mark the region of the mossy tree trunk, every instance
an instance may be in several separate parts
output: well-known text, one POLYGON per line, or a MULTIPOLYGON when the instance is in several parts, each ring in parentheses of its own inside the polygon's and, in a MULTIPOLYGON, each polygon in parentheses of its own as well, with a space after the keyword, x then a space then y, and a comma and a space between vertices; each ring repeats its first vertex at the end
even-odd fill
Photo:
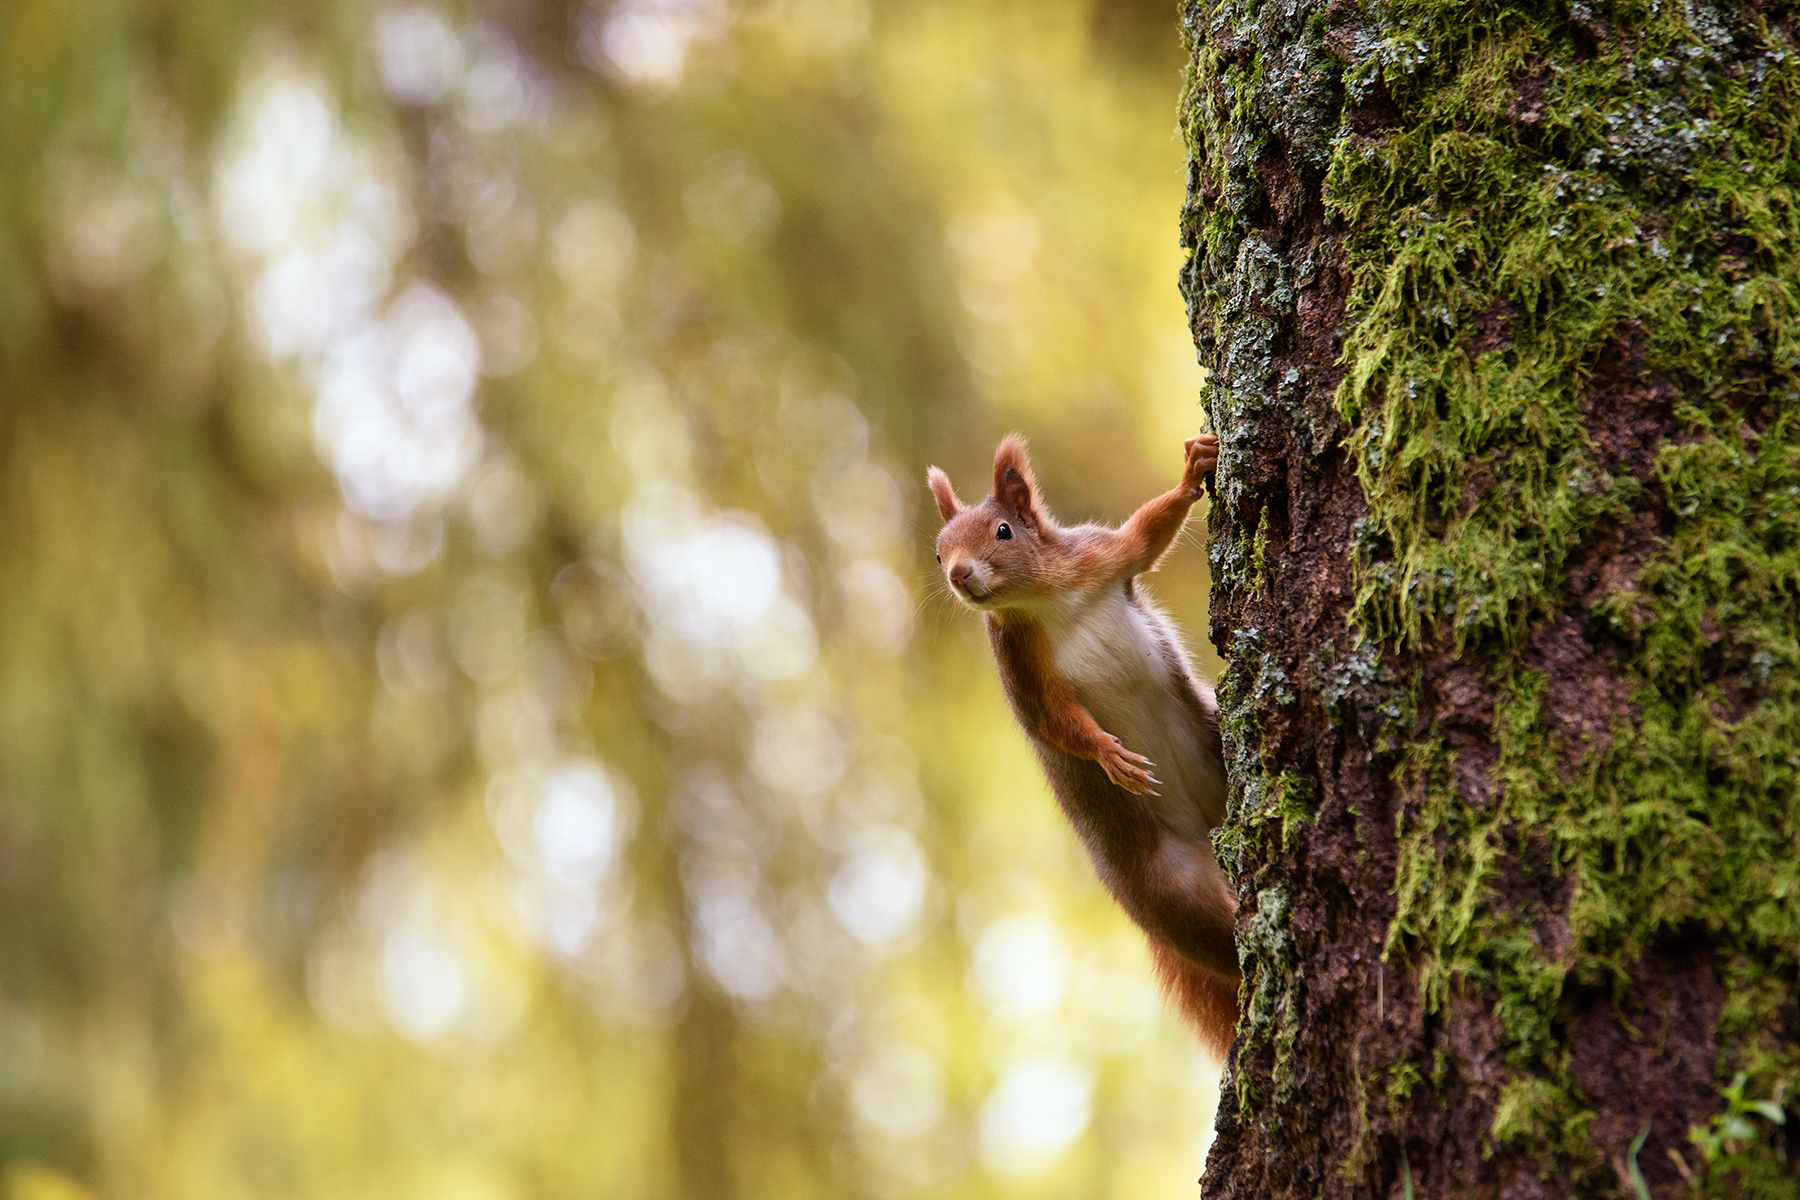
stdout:
POLYGON ((1194 62, 1182 113, 1192 156, 1183 284, 1223 453, 1212 516, 1213 636, 1231 663, 1221 690, 1234 804, 1219 846, 1240 887, 1245 1009, 1205 1182, 1208 1197, 1674 1196, 1693 1184, 1714 1195, 1796 1195, 1800 1139, 1777 1119, 1800 1116, 1800 318, 1799 65, 1788 7, 1651 0, 1615 4, 1189 0, 1183 13, 1194 62))

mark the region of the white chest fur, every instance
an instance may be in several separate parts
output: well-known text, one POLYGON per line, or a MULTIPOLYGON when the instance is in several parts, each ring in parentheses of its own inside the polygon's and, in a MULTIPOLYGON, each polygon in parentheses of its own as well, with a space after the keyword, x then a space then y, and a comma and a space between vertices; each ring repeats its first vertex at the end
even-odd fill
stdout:
POLYGON ((1184 685, 1164 652, 1164 640, 1176 637, 1171 626, 1142 600, 1132 601, 1121 582, 1071 605, 1049 628, 1058 670, 1102 728, 1120 739, 1125 748, 1150 758, 1160 784, 1158 797, 1146 797, 1161 821, 1183 840, 1203 840, 1223 813, 1205 799, 1224 796, 1223 764, 1211 753, 1180 692, 1184 685))

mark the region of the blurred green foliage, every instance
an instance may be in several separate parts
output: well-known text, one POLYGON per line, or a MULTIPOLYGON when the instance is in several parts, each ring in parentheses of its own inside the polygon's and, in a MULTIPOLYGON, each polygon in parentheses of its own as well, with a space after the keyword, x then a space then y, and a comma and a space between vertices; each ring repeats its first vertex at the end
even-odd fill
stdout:
MULTIPOLYGON (((621 0, 587 7, 521 0, 439 8, 129 0, 14 0, 0 20, 0 912, 0 1192, 20 1200, 106 1196, 1171 1196, 1191 1194, 1217 1080, 1153 995, 1137 935, 1103 898, 1006 714, 976 622, 936 592, 920 474, 934 460, 975 495, 1000 432, 1027 430, 1048 492, 1067 515, 1118 517, 1175 477, 1199 379, 1174 284, 1183 150, 1171 132, 1181 54, 1161 3, 621 0)), ((1204 557, 1189 547, 1156 582, 1190 629, 1204 628, 1204 557)))

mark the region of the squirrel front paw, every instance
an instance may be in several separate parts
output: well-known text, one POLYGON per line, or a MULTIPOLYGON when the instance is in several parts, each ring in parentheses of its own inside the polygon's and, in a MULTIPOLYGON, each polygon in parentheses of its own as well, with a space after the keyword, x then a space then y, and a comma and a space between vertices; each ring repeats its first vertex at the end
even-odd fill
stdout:
POLYGON ((1185 460, 1183 484, 1196 500, 1203 492, 1205 487, 1205 476, 1215 470, 1219 456, 1219 441, 1217 435, 1204 433, 1184 441, 1185 460))
POLYGON ((1102 744, 1096 758, 1111 782, 1123 789, 1134 794, 1157 794, 1154 789, 1161 784, 1153 775, 1154 764, 1143 756, 1125 749, 1117 736, 1108 735, 1111 742, 1102 744))

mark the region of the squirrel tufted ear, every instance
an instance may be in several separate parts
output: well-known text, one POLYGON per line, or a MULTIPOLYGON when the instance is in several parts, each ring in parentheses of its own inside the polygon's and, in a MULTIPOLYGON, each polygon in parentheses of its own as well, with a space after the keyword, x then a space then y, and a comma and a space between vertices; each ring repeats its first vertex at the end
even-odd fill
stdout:
POLYGON ((940 515, 947 522, 957 514, 964 506, 956 494, 945 472, 933 465, 928 471, 928 485, 934 496, 940 515))
POLYGON ((1042 511, 1037 498, 1037 488, 1026 453, 1026 442, 1022 435, 1014 433, 1006 436, 997 449, 994 464, 993 496, 1003 508, 1035 528, 1041 524, 1042 511))

